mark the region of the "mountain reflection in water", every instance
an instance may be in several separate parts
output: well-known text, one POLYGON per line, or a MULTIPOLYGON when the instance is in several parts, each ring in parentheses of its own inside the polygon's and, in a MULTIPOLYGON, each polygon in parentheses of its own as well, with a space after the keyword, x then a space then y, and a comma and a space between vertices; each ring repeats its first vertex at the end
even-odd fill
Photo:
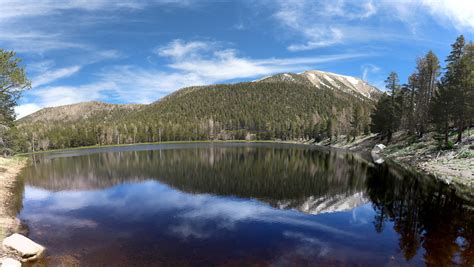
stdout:
POLYGON ((474 266, 474 213, 472 200, 460 198, 454 189, 434 180, 391 165, 375 166, 358 155, 297 145, 265 144, 193 144, 186 145, 139 146, 36 155, 34 165, 24 171, 22 175, 25 184, 23 208, 19 216, 30 226, 30 237, 48 246, 50 257, 46 259, 54 263, 64 255, 71 255, 86 265, 104 264, 225 265, 254 263, 284 265, 291 263, 298 265, 337 264, 348 265, 357 264, 378 266, 382 264, 450 266, 455 265, 474 266), (84 250, 71 245, 69 240, 75 240, 84 250))

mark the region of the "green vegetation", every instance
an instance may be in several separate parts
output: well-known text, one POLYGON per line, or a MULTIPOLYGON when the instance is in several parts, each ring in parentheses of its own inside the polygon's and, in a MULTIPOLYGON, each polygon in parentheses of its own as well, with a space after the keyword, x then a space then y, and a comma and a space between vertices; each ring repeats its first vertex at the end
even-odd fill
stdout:
POLYGON ((321 139, 350 133, 355 124, 358 129, 367 129, 370 121, 369 115, 374 105, 373 101, 360 95, 354 95, 330 88, 318 88, 308 82, 294 81, 284 81, 277 79, 267 79, 260 82, 251 82, 226 85, 219 85, 185 88, 149 105, 132 108, 125 106, 121 108, 93 108, 98 105, 109 105, 102 103, 82 103, 84 107, 72 106, 62 107, 63 111, 57 114, 52 110, 19 120, 23 152, 84 146, 173 141, 239 140, 274 140, 321 139), (67 109, 89 110, 86 116, 66 116, 67 109), (353 120, 353 110, 357 110, 357 124, 353 120), (49 112, 57 115, 45 116, 49 112), (63 117, 59 120, 55 120, 59 116, 63 117), (326 130, 329 123, 330 131, 326 130))
POLYGON ((14 108, 16 106, 16 102, 20 96, 23 90, 30 88, 31 84, 27 77, 24 69, 21 65, 21 60, 17 58, 15 53, 13 52, 0 49, 0 154, 5 156, 12 154, 12 152, 18 149, 18 142, 17 136, 18 132, 14 126, 15 115, 14 108))
POLYGON ((409 77, 407 85, 399 86, 396 73, 391 73, 386 81, 389 94, 382 95, 372 116, 372 132, 381 133, 382 138, 386 137, 389 143, 393 133, 397 130, 406 130, 411 134, 415 134, 421 139, 427 131, 434 131, 439 134, 437 138, 443 143, 438 148, 449 149, 453 147, 448 137, 451 131, 457 132, 456 144, 462 142, 462 136, 464 131, 473 125, 474 113, 474 43, 465 44, 464 38, 461 34, 452 46, 452 50, 446 61, 447 65, 441 79, 437 79, 441 75, 438 57, 430 50, 423 58, 417 59, 416 71, 409 77))

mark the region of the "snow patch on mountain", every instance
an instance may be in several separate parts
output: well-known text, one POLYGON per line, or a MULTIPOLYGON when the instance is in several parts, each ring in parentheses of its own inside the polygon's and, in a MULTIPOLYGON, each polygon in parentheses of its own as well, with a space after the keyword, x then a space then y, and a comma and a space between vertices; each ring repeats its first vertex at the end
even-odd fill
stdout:
POLYGON ((314 70, 306 71, 300 74, 308 79, 314 86, 326 85, 325 82, 329 83, 331 87, 340 89, 347 93, 355 95, 361 95, 370 99, 372 99, 376 94, 381 92, 378 89, 370 85, 364 81, 360 79, 354 77, 336 74, 334 73, 320 71, 314 70))
POLYGON ((312 85, 320 89, 323 86, 333 90, 339 90, 353 95, 359 98, 367 98, 373 100, 382 93, 377 88, 358 78, 333 73, 314 70, 309 70, 298 74, 292 73, 282 73, 260 79, 254 82, 273 82, 277 81, 294 82, 312 85))
POLYGON ((307 198, 304 202, 300 202, 297 204, 290 201, 280 201, 277 206, 281 209, 293 208, 305 213, 312 214, 330 213, 347 211, 368 203, 369 201, 368 197, 362 192, 358 192, 353 194, 338 194, 330 196, 326 196, 317 198, 312 196, 307 198))

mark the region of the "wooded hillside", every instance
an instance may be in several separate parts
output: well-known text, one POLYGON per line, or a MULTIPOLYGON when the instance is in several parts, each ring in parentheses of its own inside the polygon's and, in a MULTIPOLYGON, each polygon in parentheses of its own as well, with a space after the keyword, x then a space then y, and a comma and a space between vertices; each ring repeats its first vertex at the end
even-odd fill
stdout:
POLYGON ((92 145, 101 145, 148 142, 188 140, 229 140, 258 139, 263 140, 276 139, 287 140, 320 138, 350 133, 352 128, 351 123, 354 111, 357 111, 361 131, 369 131, 370 122, 369 117, 376 100, 361 95, 348 93, 343 90, 326 86, 318 86, 298 80, 268 79, 262 81, 185 88, 149 105, 115 108, 110 104, 90 102, 84 110, 84 103, 43 110, 20 120, 19 126, 24 145, 23 151, 42 150, 92 145), (85 117, 85 110, 94 112, 85 117), (68 116, 68 112, 76 114, 68 116), (60 117, 64 119, 52 119, 60 117))

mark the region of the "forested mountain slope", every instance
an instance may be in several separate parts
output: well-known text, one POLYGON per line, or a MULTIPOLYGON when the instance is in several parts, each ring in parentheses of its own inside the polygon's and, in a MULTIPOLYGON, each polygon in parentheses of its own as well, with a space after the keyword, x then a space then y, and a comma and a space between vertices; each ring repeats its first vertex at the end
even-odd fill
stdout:
POLYGON ((23 125, 41 122, 41 123, 64 122, 75 122, 83 120, 97 120, 108 121, 117 119, 116 117, 123 113, 139 109, 145 105, 133 104, 112 104, 94 101, 90 102, 84 102, 76 104, 45 108, 31 115, 18 120, 19 124, 23 125))
POLYGON ((299 74, 285 73, 269 77, 253 82, 190 87, 179 90, 149 105, 117 105, 94 102, 45 109, 19 120, 19 127, 23 135, 25 151, 79 146, 181 140, 250 139, 280 139, 287 140, 316 138, 329 135, 336 135, 350 132, 355 113, 361 130, 368 130, 370 112, 380 93, 377 89, 356 78, 317 71, 312 71, 299 74))

